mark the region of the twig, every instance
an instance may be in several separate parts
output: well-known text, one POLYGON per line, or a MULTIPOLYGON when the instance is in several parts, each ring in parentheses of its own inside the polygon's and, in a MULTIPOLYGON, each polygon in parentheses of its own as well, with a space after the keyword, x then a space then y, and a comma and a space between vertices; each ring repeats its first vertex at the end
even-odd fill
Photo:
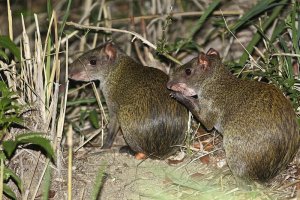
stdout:
MULTIPOLYGON (((224 16, 223 14, 223 18, 225 25, 226 28, 234 38, 235 38, 245 51, 246 52, 248 53, 250 59, 255 65, 257 67, 262 71, 266 71, 264 69, 259 66, 255 60, 251 55, 246 48, 241 42, 230 29, 224 16)), ((245 66, 244 66, 241 71, 240 74, 245 68, 245 66)))
POLYGON ((300 57, 300 54, 284 53, 275 53, 271 55, 274 56, 285 56, 296 57, 300 57))
POLYGON ((37 161, 33 172, 31 177, 30 180, 28 187, 25 192, 24 198, 22 199, 27 200, 29 195, 30 189, 31 188, 34 177, 36 175, 36 171, 40 160, 41 152, 39 152, 38 155, 37 161))
POLYGON ((37 185, 31 200, 35 200, 36 198, 37 193, 43 179, 46 171, 50 162, 50 160, 51 159, 47 158, 45 166, 40 178, 37 185))
POLYGON ((95 136, 99 135, 99 133, 104 129, 102 128, 100 129, 98 129, 95 131, 94 132, 87 140, 74 150, 74 152, 76 152, 86 144, 92 140, 95 136))
MULTIPOLYGON (((144 38, 144 37, 139 34, 138 33, 125 30, 112 28, 103 27, 99 27, 86 25, 82 25, 77 23, 71 22, 67 22, 66 24, 70 26, 74 26, 75 28, 82 29, 99 30, 104 31, 108 31, 119 32, 133 35, 135 37, 131 40, 133 41, 136 38, 140 39, 143 43, 149 46, 155 50, 157 50, 157 47, 149 41, 144 38)), ((173 57, 165 53, 162 53, 162 55, 176 63, 180 65, 182 64, 182 63, 173 57)))
POLYGON ((101 102, 100 96, 98 92, 97 88, 94 82, 92 82, 92 86, 97 102, 100 109, 103 114, 103 116, 105 123, 108 123, 108 120, 105 114, 105 112, 103 106, 101 102))
POLYGON ((156 46, 147 40, 142 36, 139 34, 138 33, 125 30, 112 28, 103 27, 99 27, 87 25, 82 25, 77 23, 71 22, 67 22, 66 24, 70 26, 73 26, 80 29, 90 29, 95 30, 108 31, 119 32, 133 35, 134 37, 139 39, 144 43, 156 50, 157 48, 156 46))
POLYGON ((72 137, 73 133, 72 130, 72 126, 70 123, 67 133, 67 138, 68 154, 68 196, 68 200, 71 200, 72 198, 72 169, 73 157, 72 152, 73 142, 72 137))
MULTIPOLYGON (((133 23, 137 23, 141 21, 139 20, 148 20, 158 18, 164 18, 170 15, 168 14, 163 15, 159 14, 152 14, 154 15, 139 16, 124 18, 117 19, 107 20, 100 22, 101 25, 109 21, 113 23, 128 23, 129 21, 133 21, 133 23)), ((217 16, 239 16, 243 14, 244 14, 244 12, 239 10, 235 10, 231 11, 214 11, 212 14, 212 15, 217 16)), ((180 17, 184 17, 199 16, 203 15, 204 12, 200 11, 201 12, 193 11, 191 12, 184 12, 172 13, 172 17, 175 18, 180 17)))
POLYGON ((288 183, 279 187, 279 188, 276 189, 281 190, 282 190, 287 188, 291 186, 293 186, 299 183, 300 181, 300 180, 296 180, 296 181, 288 183))

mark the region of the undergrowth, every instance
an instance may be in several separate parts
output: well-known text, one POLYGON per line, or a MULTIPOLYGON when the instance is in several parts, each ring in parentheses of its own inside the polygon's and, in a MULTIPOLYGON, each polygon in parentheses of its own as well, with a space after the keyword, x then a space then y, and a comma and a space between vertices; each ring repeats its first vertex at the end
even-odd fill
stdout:
MULTIPOLYGON (((92 90, 82 89, 77 94, 71 93, 67 102, 68 83, 65 72, 69 58, 74 56, 73 52, 78 53, 94 47, 104 41, 112 39, 131 55, 137 57, 144 65, 161 65, 167 72, 176 64, 182 63, 191 58, 191 54, 195 54, 211 47, 220 47, 220 52, 226 65, 231 68, 232 72, 240 78, 253 79, 277 85, 293 104, 298 115, 300 103, 299 73, 300 53, 299 41, 300 37, 300 25, 299 21, 300 3, 295 0, 277 0, 259 1, 245 12, 228 12, 219 8, 226 5, 225 1, 215 0, 205 5, 202 14, 188 12, 197 10, 193 3, 202 1, 173 1, 174 8, 168 5, 168 1, 161 2, 164 6, 156 16, 147 5, 151 5, 150 1, 144 5, 139 1, 126 2, 131 10, 131 14, 122 11, 110 13, 107 5, 114 4, 116 10, 121 10, 124 2, 120 1, 87 1, 87 7, 82 9, 82 13, 71 10, 81 3, 69 0, 55 6, 60 6, 57 10, 60 15, 56 13, 52 1, 47 0, 46 13, 41 26, 36 15, 31 17, 28 21, 22 21, 22 32, 19 40, 14 40, 12 30, 6 35, 0 35, 1 82, 0 83, 1 96, 0 103, 0 129, 1 144, 0 159, 1 173, 0 196, 4 192, 10 199, 17 199, 15 192, 7 184, 9 180, 15 182, 21 196, 27 199, 30 194, 34 199, 40 186, 35 189, 24 188, 21 178, 9 167, 9 162, 17 152, 32 145, 57 164, 56 169, 61 176, 64 144, 65 116, 67 112, 66 123, 72 125, 78 134, 72 135, 80 141, 76 150, 100 136, 107 121, 103 113, 108 112, 102 108, 103 99, 89 95, 92 90), (27 105, 33 106, 42 117, 38 121, 39 126, 44 124, 43 131, 28 131, 26 125, 22 119, 22 113, 28 112, 27 105), (89 138, 79 132, 88 124, 98 130, 96 134, 89 138), (31 34, 26 32, 25 24, 32 20, 36 28, 31 34), (248 38, 241 38, 239 34, 247 31, 253 34, 248 38), (23 129, 23 133, 18 135, 11 131, 16 127, 23 129), (234 53, 234 43, 238 43, 239 49, 234 53), (66 89, 59 91, 59 84, 66 89), (127 17, 136 13, 141 16, 127 17), (79 24, 70 23, 72 21, 79 21, 79 24), (189 14, 189 18, 184 18, 184 14, 189 14), (87 28, 81 24, 92 25, 87 28), (23 191, 29 191, 26 195, 23 191), (68 52, 71 47, 72 53, 68 52)), ((181 177, 175 173, 167 173, 169 184, 164 188, 159 188, 159 195, 153 190, 143 195, 156 199, 169 199, 180 198, 174 194, 181 195, 187 193, 192 195, 183 196, 187 199, 223 199, 273 199, 260 190, 249 192, 238 191, 234 182, 218 182, 212 186, 205 181, 195 180, 191 177, 181 177)), ((44 199, 48 199, 52 177, 49 161, 43 166, 46 172, 42 195, 44 199)), ((105 168, 100 167, 93 189, 93 198, 96 199, 104 179, 105 168)), ((69 199, 72 199, 72 186, 69 181, 70 189, 66 192, 69 199)), ((72 159, 73 144, 66 147, 71 149, 68 159, 72 159)), ((274 197, 286 197, 286 191, 274 197)), ((296 185, 291 184, 292 197, 296 185)), ((71 177, 72 165, 68 165, 71 177)), ((13 31, 13 24, 8 25, 13 31)), ((11 12, 8 5, 7 12, 11 12)))

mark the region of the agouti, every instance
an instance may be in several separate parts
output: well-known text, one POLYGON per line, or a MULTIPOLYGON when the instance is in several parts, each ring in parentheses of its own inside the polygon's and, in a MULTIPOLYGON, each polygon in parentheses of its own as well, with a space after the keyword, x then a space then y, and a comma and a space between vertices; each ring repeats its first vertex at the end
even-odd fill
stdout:
POLYGON ((76 80, 85 81, 100 80, 100 86, 108 107, 110 121, 108 128, 108 134, 103 146, 103 148, 110 148, 119 129, 121 129, 125 140, 131 149, 137 153, 142 153, 149 157, 161 159, 165 158, 173 154, 184 141, 188 123, 188 112, 186 108, 174 99, 170 98, 169 91, 166 87, 168 76, 160 70, 150 67, 143 66, 128 56, 112 42, 108 42, 84 54, 72 63, 69 68, 69 78, 76 80))
POLYGON ((228 69, 222 64, 219 54, 216 50, 210 49, 206 54, 201 53, 195 58, 186 64, 177 68, 171 73, 167 87, 172 90, 173 97, 187 106, 187 107, 200 122, 209 130, 214 128, 223 135, 223 144, 225 151, 228 165, 238 182, 248 183, 254 180, 260 182, 267 181, 273 177, 290 163, 299 147, 299 143, 300 135, 296 115, 289 100, 285 98, 279 89, 272 85, 266 83, 248 80, 241 80, 232 75, 228 69))

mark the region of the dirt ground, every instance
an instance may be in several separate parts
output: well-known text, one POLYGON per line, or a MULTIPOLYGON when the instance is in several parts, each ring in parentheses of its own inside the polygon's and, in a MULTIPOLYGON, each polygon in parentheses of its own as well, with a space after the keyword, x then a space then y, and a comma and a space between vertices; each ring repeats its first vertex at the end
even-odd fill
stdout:
MULTIPOLYGON (((300 170, 295 166, 299 166, 300 155, 294 161, 297 165, 291 164, 288 169, 282 172, 265 187, 258 185, 252 191, 246 191, 240 188, 236 183, 226 164, 224 153, 220 147, 213 146, 212 149, 206 150, 209 154, 208 156, 203 156, 203 152, 198 147, 192 146, 196 149, 188 153, 185 151, 185 158, 181 161, 177 163, 173 160, 156 160, 148 159, 141 161, 128 154, 120 153, 118 147, 108 151, 100 151, 100 147, 84 147, 73 154, 72 173, 72 199, 77 200, 91 199, 94 193, 97 176, 103 175, 102 187, 99 190, 98 199, 105 200, 135 200, 158 199, 168 200, 178 199, 182 200, 223 199, 297 199, 300 195, 300 186, 299 182, 300 170)), ((20 149, 9 164, 10 168, 18 174, 24 183, 25 192, 22 199, 31 199, 37 189, 36 199, 43 199, 42 196, 44 188, 43 182, 39 185, 40 178, 44 176, 46 160, 41 153, 30 150, 20 149), (28 198, 24 197, 28 194, 28 198)), ((68 149, 64 147, 61 153, 61 159, 54 164, 50 164, 53 173, 51 177, 51 186, 49 195, 49 199, 58 200, 68 199, 68 149)), ((241 47, 240 42, 247 44, 254 34, 252 28, 243 32, 236 33, 239 39, 234 41, 227 58, 233 60, 239 58, 244 50, 241 47)), ((249 9, 257 1, 250 1, 240 0, 239 2, 233 1, 229 2, 227 10, 244 10, 241 8, 249 9)), ((205 42, 201 41, 205 38, 201 36, 196 43, 201 44, 208 44, 223 53, 222 47, 227 49, 227 44, 220 41, 218 38, 213 41, 205 42)), ((73 21, 79 21, 78 8, 85 8, 84 4, 77 4, 81 6, 75 6, 75 11, 70 12, 76 15, 73 21)), ((180 25, 180 30, 177 25, 174 37, 187 31, 186 26, 180 25)), ((209 33, 214 26, 210 24, 209 26, 202 29, 209 33)), ((0 21, 4 21, 2 27, 6 27, 4 23, 7 23, 6 15, 2 15, 6 18, 0 18, 0 21)), ((20 29, 19 23, 15 22, 16 28, 20 29)), ((12 188, 17 192, 15 185, 11 183, 12 188)), ((78 51, 77 46, 70 51, 78 51)), ((22 31, 15 30, 15 34, 22 31)), ((232 20, 236 18, 232 17, 227 20, 232 20)), ((113 12, 118 14, 120 10, 113 12)), ((177 23, 182 23, 179 19, 177 23)), ((153 38, 157 39, 153 33, 153 38)), ((203 45, 203 49, 208 48, 203 45)), ((112 38, 119 39, 117 36, 112 38)), ((6 8, 3 5, 1 9, 6 8)), ((18 198, 21 199, 20 193, 18 198)), ((210 1, 202 1, 207 3, 210 1)), ((121 39, 126 38, 122 36, 121 39)))
MULTIPOLYGON (((288 169, 282 172, 265 187, 260 185, 253 186, 252 190, 249 191, 241 189, 236 183, 226 164, 223 150, 219 148, 216 151, 212 150, 209 156, 201 156, 200 152, 193 155, 189 154, 185 154, 185 158, 177 163, 174 158, 163 160, 154 160, 150 159, 142 160, 137 160, 134 156, 124 153, 119 153, 119 147, 115 147, 111 150, 103 151, 96 147, 83 148, 73 154, 72 175, 72 199, 76 200, 85 199, 93 199, 94 189, 97 175, 103 175, 102 186, 99 191, 98 199, 105 200, 136 200, 159 199, 169 200, 174 199, 186 200, 211 199, 296 199, 298 183, 294 181, 299 175, 299 169, 294 165, 290 165, 288 169)), ((16 170, 24 182, 25 188, 30 188, 28 200, 30 199, 44 170, 44 159, 39 157, 37 152, 26 150, 22 150, 14 159, 11 164, 15 162, 16 170)), ((48 199, 59 200, 67 199, 68 168, 67 149, 63 151, 63 158, 59 174, 58 163, 49 165, 53 168, 52 183, 48 199)), ((42 199, 43 182, 35 199, 42 199)))
MULTIPOLYGON (((77 168, 74 172, 74 179, 77 180, 75 184, 80 185, 74 194, 74 198, 77 199, 80 195, 84 193, 85 199, 90 199, 92 185, 94 185, 94 180, 100 166, 105 166, 105 177, 103 187, 100 194, 100 199, 148 199, 160 196, 160 193, 163 193, 167 185, 171 183, 168 179, 168 173, 172 172, 178 176, 207 173, 207 168, 199 163, 199 161, 191 164, 184 163, 172 166, 165 161, 154 160, 148 159, 144 161, 138 160, 129 155, 119 153, 115 151, 89 155, 77 160, 73 167, 77 168), (85 169, 82 168, 84 162, 85 169)), ((173 195, 179 197, 183 195, 178 193, 173 195)))
MULTIPOLYGON (((73 199, 92 199, 93 188, 97 174, 99 173, 99 169, 104 169, 104 175, 103 184, 98 199, 105 200, 112 200, 116 199, 129 200, 164 199, 183 199, 181 200, 198 199, 291 199, 293 187, 279 190, 275 189, 287 184, 283 181, 291 175, 292 165, 286 172, 282 172, 268 187, 257 186, 253 191, 245 191, 237 186, 233 177, 228 168, 224 163, 225 159, 214 160, 217 155, 210 157, 210 164, 206 164, 195 156, 190 156, 186 155, 185 159, 177 164, 169 164, 172 159, 160 160, 155 160, 147 159, 142 161, 136 159, 130 155, 118 152, 118 148, 104 152, 79 152, 75 155, 73 166, 73 199), (220 168, 216 165, 225 165, 220 168)), ((65 184, 53 199, 66 199, 66 193, 67 189, 65 184)), ((291 179, 285 181, 292 182, 291 179)))
MULTIPOLYGON (((119 153, 117 149, 105 152, 92 152, 80 155, 80 153, 74 156, 76 160, 73 164, 74 182, 73 199, 91 199, 91 196, 95 179, 100 168, 104 168, 105 170, 103 186, 99 195, 99 199, 111 200, 112 199, 133 199, 166 199, 162 197, 167 196, 167 199, 174 198, 182 199, 186 195, 194 196, 196 191, 185 194, 181 191, 179 191, 177 187, 181 187, 179 183, 175 183, 172 177, 176 179, 191 176, 203 176, 212 170, 198 160, 191 162, 191 159, 184 159, 184 161, 173 165, 168 163, 168 160, 154 160, 150 159, 142 160, 138 160, 129 154, 119 153)), ((63 187, 62 191, 66 191, 63 187)), ((60 197, 54 199, 60 199, 60 197)))

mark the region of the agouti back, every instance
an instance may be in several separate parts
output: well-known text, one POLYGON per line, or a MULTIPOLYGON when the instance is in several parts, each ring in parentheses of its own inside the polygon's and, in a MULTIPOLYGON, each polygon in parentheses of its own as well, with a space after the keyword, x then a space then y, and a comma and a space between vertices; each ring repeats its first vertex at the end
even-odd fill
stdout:
POLYGON ((85 81, 100 80, 100 88, 102 91, 108 107, 110 120, 108 136, 104 144, 103 148, 108 148, 111 146, 115 136, 120 128, 127 143, 133 151, 146 154, 148 156, 155 158, 165 158, 173 154, 184 141, 187 128, 188 116, 188 112, 186 108, 175 100, 170 98, 168 89, 165 87, 169 77, 160 70, 142 65, 123 53, 114 43, 108 42, 84 54, 70 65, 69 78, 76 80, 85 81))
POLYGON ((216 50, 210 49, 206 54, 200 53, 199 57, 193 59, 186 64, 176 69, 171 75, 167 85, 169 89, 174 90, 173 95, 178 101, 182 102, 207 129, 212 129, 213 127, 223 135, 223 144, 226 154, 227 162, 231 170, 237 179, 249 180, 266 181, 273 177, 281 170, 287 167, 293 158, 299 147, 299 129, 295 113, 291 104, 275 86, 265 83, 247 80, 241 80, 232 75, 228 69, 222 64, 219 54, 216 50))

